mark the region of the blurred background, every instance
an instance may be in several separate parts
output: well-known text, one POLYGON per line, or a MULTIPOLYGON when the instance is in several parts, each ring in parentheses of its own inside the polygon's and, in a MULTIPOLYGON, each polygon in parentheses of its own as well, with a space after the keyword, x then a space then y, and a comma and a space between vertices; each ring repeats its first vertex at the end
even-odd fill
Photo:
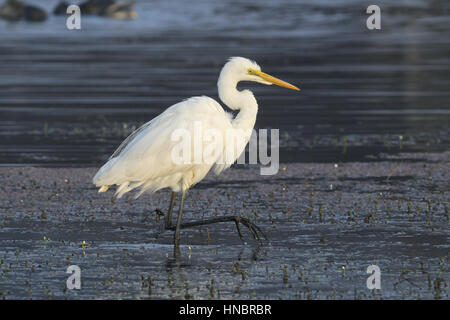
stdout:
POLYGON ((30 4, 48 11, 47 20, 40 22, 12 21, 0 20, 0 165, 99 166, 127 135, 171 105, 190 96, 205 95, 218 99, 216 83, 220 69, 229 56, 242 56, 256 60, 266 72, 297 85, 303 90, 299 94, 278 88, 247 84, 240 85, 253 90, 260 105, 256 128, 280 128, 280 162, 295 162, 376 161, 407 152, 436 152, 449 150, 450 98, 450 2, 446 0, 380 1, 331 0, 325 1, 266 0, 214 1, 136 0, 134 7, 138 16, 132 20, 117 20, 105 17, 81 15, 81 30, 67 30, 66 25, 67 14, 56 16, 51 13, 59 1, 53 0, 26 1, 30 4), (381 7, 381 30, 368 30, 366 9, 371 3, 381 7))

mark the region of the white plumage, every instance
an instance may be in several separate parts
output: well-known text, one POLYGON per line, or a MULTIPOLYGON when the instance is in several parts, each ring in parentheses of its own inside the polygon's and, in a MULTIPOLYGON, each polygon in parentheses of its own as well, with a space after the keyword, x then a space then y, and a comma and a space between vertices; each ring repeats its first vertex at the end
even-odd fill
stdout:
MULTIPOLYGON (((297 88, 261 72, 259 67, 256 63, 241 57, 230 58, 222 69, 218 82, 219 98, 231 109, 240 111, 235 118, 229 113, 225 112, 219 103, 208 97, 193 97, 169 107, 164 112, 135 131, 122 143, 106 164, 102 166, 93 179, 93 183, 100 188, 99 192, 103 192, 113 185, 118 185, 115 196, 120 197, 124 194, 136 188, 140 188, 136 198, 146 191, 152 192, 165 188, 171 188, 173 192, 183 192, 203 179, 208 172, 213 168, 217 174, 227 168, 237 159, 244 149, 249 139, 249 133, 254 126, 258 109, 258 105, 252 93, 248 90, 239 91, 236 87, 239 81, 252 81, 267 84, 275 84, 299 90, 297 88), (201 123, 202 134, 211 129, 221 133, 224 138, 227 134, 227 130, 233 130, 245 140, 245 144, 232 152, 234 159, 225 161, 225 155, 231 151, 226 148, 237 148, 223 140, 223 148, 213 155, 217 158, 211 163, 174 163, 172 156, 173 148, 180 142, 172 140, 172 135, 175 130, 183 129, 195 136, 195 122, 201 123)), ((202 145, 205 149, 207 144, 202 145)))
MULTIPOLYGON (((230 117, 216 101, 207 97, 195 97, 174 105, 169 108, 160 115, 141 127, 138 134, 128 141, 124 141, 127 145, 119 147, 124 149, 110 159, 99 171, 94 178, 94 182, 97 186, 112 185, 118 185, 117 196, 119 197, 137 187, 142 188, 136 197, 140 196, 145 190, 154 191, 164 188, 169 187, 176 192, 187 189, 192 185, 200 181, 214 164, 182 164, 173 165, 171 157, 171 150, 178 142, 171 139, 172 133, 178 129, 184 129, 194 133, 194 121, 200 121, 205 130, 212 128, 225 130, 231 127, 230 117)), ((221 167, 217 172, 218 173, 225 168, 221 167)))

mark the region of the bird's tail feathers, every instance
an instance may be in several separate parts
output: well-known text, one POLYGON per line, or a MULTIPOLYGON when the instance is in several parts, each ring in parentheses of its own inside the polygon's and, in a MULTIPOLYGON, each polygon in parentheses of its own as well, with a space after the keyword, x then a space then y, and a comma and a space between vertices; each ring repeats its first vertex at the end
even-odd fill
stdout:
POLYGON ((104 185, 97 191, 100 193, 106 192, 108 190, 110 186, 108 185, 104 185))
POLYGON ((117 175, 122 173, 121 170, 116 170, 119 169, 115 166, 117 163, 118 159, 117 157, 111 159, 102 166, 95 175, 93 179, 93 183, 98 187, 106 185, 112 185, 116 183, 118 179, 117 175))
POLYGON ((114 196, 116 198, 121 198, 125 193, 129 191, 128 187, 130 183, 131 182, 127 181, 123 183, 117 188, 117 189, 114 196))

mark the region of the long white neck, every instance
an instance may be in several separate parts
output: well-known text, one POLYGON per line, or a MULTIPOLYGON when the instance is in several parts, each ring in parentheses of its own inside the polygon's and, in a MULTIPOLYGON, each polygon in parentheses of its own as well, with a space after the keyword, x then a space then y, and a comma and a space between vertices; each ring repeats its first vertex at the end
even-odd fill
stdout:
POLYGON ((237 84, 240 80, 234 78, 232 74, 222 71, 218 81, 218 88, 219 96, 223 103, 231 109, 234 110, 241 110, 231 123, 235 129, 250 130, 254 127, 258 110, 258 104, 252 92, 248 90, 241 91, 237 90, 237 84))

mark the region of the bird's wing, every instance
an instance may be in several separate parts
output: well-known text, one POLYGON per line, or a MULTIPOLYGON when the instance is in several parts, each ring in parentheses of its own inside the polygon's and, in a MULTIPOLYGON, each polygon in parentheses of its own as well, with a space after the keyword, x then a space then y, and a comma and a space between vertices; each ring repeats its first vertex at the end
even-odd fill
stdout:
POLYGON ((221 106, 213 99, 206 97, 194 97, 174 105, 152 120, 142 126, 134 132, 122 143, 109 160, 99 171, 94 178, 94 183, 98 186, 120 184, 127 182, 139 182, 166 176, 179 172, 183 172, 190 169, 194 164, 175 164, 172 159, 172 149, 181 142, 172 139, 173 132, 178 129, 183 129, 192 133, 194 129, 194 121, 200 121, 204 130, 211 128, 219 129, 224 126, 224 120, 229 119, 221 106))

